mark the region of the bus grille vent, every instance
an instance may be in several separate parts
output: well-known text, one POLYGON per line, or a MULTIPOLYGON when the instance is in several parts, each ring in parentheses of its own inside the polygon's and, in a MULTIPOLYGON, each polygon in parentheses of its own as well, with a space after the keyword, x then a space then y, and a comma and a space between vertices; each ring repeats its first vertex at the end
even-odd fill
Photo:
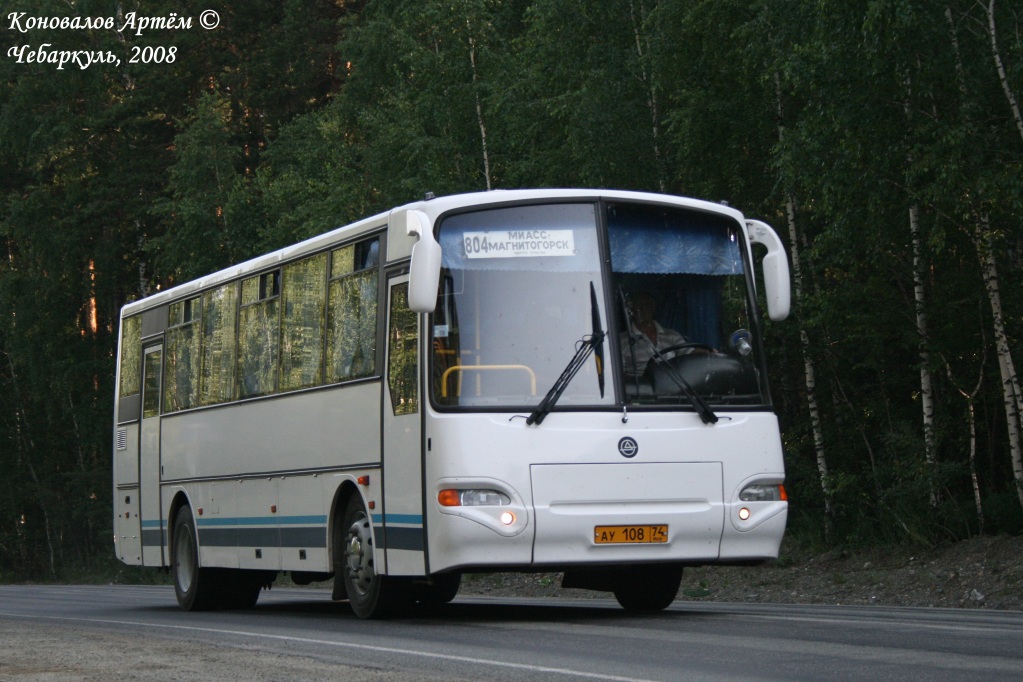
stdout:
POLYGON ((126 428, 118 428, 116 435, 116 449, 121 450, 126 449, 127 445, 127 439, 126 428))

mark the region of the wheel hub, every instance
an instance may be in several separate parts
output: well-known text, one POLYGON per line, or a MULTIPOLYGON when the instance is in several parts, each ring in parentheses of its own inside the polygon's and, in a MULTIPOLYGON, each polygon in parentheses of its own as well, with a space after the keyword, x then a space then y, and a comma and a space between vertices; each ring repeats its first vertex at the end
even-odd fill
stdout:
POLYGON ((371 547, 372 543, 369 533, 369 525, 365 518, 360 518, 355 521, 349 529, 348 540, 345 546, 345 565, 353 585, 363 592, 369 589, 375 576, 373 567, 371 547))

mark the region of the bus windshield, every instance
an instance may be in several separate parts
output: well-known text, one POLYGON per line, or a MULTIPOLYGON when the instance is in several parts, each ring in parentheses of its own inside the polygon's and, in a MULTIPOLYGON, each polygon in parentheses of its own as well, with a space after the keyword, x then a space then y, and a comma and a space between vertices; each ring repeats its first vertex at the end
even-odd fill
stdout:
POLYGON ((766 402, 757 365, 741 226, 727 217, 660 205, 574 203, 513 206, 451 215, 440 222, 439 237, 443 255, 438 304, 433 317, 431 383, 434 404, 441 408, 523 409, 537 406, 594 329, 590 290, 595 290, 601 329, 608 331, 602 367, 593 357, 582 366, 557 400, 558 409, 618 405, 694 407, 694 401, 722 405, 754 405, 766 402), (600 368, 605 370, 609 390, 601 390, 600 368))
MULTIPOLYGON (((604 301, 595 204, 579 204, 518 206, 449 216, 440 226, 440 241, 443 253, 441 284, 433 328, 433 398, 439 406, 481 406, 524 407, 537 405, 562 372, 592 328, 590 288, 592 282, 598 301, 604 301)), ((558 405, 613 405, 612 392, 600 390, 595 361, 583 366, 559 398, 558 405)), ((607 329, 607 319, 602 317, 602 328, 607 329)))

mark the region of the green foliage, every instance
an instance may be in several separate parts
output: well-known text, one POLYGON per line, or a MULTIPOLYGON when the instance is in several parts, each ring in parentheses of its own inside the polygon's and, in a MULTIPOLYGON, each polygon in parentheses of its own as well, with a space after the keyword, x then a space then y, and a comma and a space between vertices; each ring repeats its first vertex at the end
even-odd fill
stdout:
POLYGON ((173 227, 165 233, 149 240, 149 248, 158 255, 156 263, 160 270, 183 282, 221 268, 247 254, 247 247, 235 245, 246 243, 249 230, 245 221, 236 226, 229 204, 230 195, 241 183, 242 148, 233 143, 228 102, 217 94, 204 93, 174 139, 174 163, 167 168, 167 190, 171 196, 156 201, 152 212, 173 227))
MULTIPOLYGON (((994 242, 1009 348, 1019 364, 1023 326, 1023 143, 993 61, 984 5, 968 0, 739 1, 456 0, 300 3, 220 3, 220 28, 138 36, 99 31, 31 33, 32 42, 123 54, 132 46, 178 45, 173 64, 57 69, 0 59, 0 286, 0 475, 12 488, 0 502, 0 571, 4 578, 56 576, 109 553, 111 401, 118 312, 123 302, 422 196, 503 187, 580 185, 677 192, 731 203, 788 233, 787 201, 794 202, 805 294, 791 321, 767 326, 773 392, 786 443, 791 532, 805 544, 931 543, 978 532, 968 457, 973 449, 987 531, 1018 532, 1023 523, 1011 466, 990 307, 978 265, 975 231, 982 215, 994 242), (934 382, 936 463, 925 464, 909 218, 911 205, 920 211, 929 333, 923 343, 934 382), (832 509, 827 516, 806 400, 804 352, 815 367, 832 509)), ((1023 51, 1020 18, 1007 3, 997 3, 996 17, 1008 88, 1023 101, 1023 51)), ((109 2, 68 3, 37 2, 39 15, 105 15, 109 2)), ((147 13, 197 14, 199 5, 161 1, 147 5, 147 13)))
POLYGON ((990 533, 995 534, 999 533, 1013 535, 1023 534, 1023 512, 1018 503, 1018 498, 1013 491, 992 493, 985 498, 983 504, 985 511, 985 522, 990 533))

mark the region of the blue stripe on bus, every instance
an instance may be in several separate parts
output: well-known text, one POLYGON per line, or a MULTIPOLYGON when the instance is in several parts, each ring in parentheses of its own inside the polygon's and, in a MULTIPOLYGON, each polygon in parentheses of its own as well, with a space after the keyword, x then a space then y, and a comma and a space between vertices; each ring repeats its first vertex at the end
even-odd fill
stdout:
POLYGON ((310 515, 308 516, 290 516, 278 517, 274 516, 264 517, 221 517, 211 518, 205 517, 197 519, 198 527, 221 526, 266 526, 289 525, 307 525, 326 524, 328 518, 324 515, 310 515))

